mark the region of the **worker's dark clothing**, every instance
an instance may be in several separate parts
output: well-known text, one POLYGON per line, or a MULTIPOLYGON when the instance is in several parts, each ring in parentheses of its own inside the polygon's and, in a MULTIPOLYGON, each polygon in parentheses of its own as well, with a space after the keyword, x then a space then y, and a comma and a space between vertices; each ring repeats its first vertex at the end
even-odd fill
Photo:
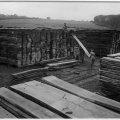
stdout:
POLYGON ((83 63, 84 61, 84 57, 85 53, 83 49, 81 47, 80 52, 80 59, 83 63))
POLYGON ((90 53, 91 64, 91 68, 92 68, 95 61, 95 54, 92 50, 90 53))

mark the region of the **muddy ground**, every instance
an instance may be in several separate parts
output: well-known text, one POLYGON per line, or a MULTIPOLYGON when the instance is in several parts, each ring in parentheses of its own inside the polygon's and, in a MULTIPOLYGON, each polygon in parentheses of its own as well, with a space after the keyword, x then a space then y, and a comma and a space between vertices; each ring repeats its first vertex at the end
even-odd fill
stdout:
MULTIPOLYGON (((86 56, 85 59, 84 63, 79 63, 79 65, 77 66, 56 70, 49 71, 48 70, 47 75, 53 75, 65 81, 75 85, 79 87, 83 88, 92 92, 94 92, 103 96, 105 96, 115 100, 120 101, 120 97, 118 96, 108 96, 102 92, 101 87, 101 85, 99 81, 99 75, 100 59, 98 58, 97 57, 94 65, 92 69, 91 69, 90 65, 90 61, 86 56)), ((11 74, 27 70, 35 68, 37 68, 40 66, 35 66, 23 68, 19 68, 11 66, 6 64, 0 63, 0 87, 6 87, 13 84, 11 84, 12 78, 11 74)))

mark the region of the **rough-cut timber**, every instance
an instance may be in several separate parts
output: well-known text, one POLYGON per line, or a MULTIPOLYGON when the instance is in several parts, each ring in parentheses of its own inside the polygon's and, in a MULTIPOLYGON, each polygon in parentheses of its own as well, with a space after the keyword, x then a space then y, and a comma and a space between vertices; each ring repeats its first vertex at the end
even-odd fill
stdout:
POLYGON ((45 108, 39 105, 38 105, 35 103, 29 100, 28 100, 21 96, 17 94, 6 88, 0 88, 0 98, 6 101, 19 109, 30 116, 32 117, 30 118, 61 118, 60 116, 45 108))
POLYGON ((23 84, 19 84, 14 86, 11 86, 11 89, 16 92, 24 96, 25 97, 30 98, 34 101, 35 101, 39 104, 45 104, 46 108, 52 109, 55 111, 53 112, 58 112, 60 115, 60 113, 67 116, 71 118, 111 118, 120 117, 120 114, 114 112, 103 107, 97 105, 93 103, 76 96, 69 93, 56 88, 46 84, 35 81, 30 81, 32 82, 27 82, 23 84))
POLYGON ((105 89, 109 91, 113 94, 119 94, 120 92, 120 61, 119 57, 115 57, 120 55, 120 53, 116 53, 118 54, 108 55, 110 57, 105 57, 101 58, 100 67, 100 80, 102 88, 103 89, 105 89))
POLYGON ((48 67, 43 68, 33 69, 21 72, 12 74, 13 82, 16 82, 27 81, 31 79, 39 77, 40 78, 44 76, 46 76, 46 72, 48 71, 48 67))
POLYGON ((58 69, 68 67, 74 66, 79 64, 80 62, 77 60, 73 59, 69 59, 69 60, 60 61, 55 63, 50 63, 46 65, 50 68, 48 69, 58 69))
POLYGON ((77 96, 79 96, 79 97, 92 102, 99 105, 115 111, 116 111, 120 113, 120 103, 115 101, 102 96, 96 94, 88 91, 79 87, 77 87, 69 83, 63 81, 63 80, 56 78, 58 77, 53 76, 49 76, 47 77, 43 77, 42 80, 46 83, 58 88, 68 92, 77 96))
POLYGON ((10 118, 8 119, 13 118, 17 118, 15 116, 0 106, 0 118, 2 118, 6 119, 5 118, 7 119, 10 118))

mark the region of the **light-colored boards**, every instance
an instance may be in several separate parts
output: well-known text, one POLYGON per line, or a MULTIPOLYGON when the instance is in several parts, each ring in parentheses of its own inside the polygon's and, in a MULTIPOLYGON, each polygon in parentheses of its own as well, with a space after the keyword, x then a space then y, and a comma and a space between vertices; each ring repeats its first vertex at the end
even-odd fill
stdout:
POLYGON ((28 115, 32 118, 61 118, 60 116, 45 108, 27 99, 25 99, 25 98, 6 88, 0 88, 0 98, 10 103, 14 106, 16 107, 28 115))
POLYGON ((76 96, 69 93, 56 88, 46 84, 40 82, 34 81, 30 81, 25 83, 12 86, 11 87, 12 90, 24 96, 25 97, 29 98, 33 101, 35 101, 39 104, 42 104, 46 106, 46 108, 53 110, 52 109, 56 112, 56 113, 65 115, 71 118, 113 118, 118 117, 119 119, 120 115, 119 114, 107 109, 97 105, 93 103, 76 96))
POLYGON ((90 57, 90 55, 88 51, 81 42, 75 35, 72 35, 73 37, 78 43, 82 48, 88 57, 90 57))
POLYGON ((119 57, 120 55, 120 53, 114 53, 116 54, 112 54, 106 55, 109 57, 119 57))
POLYGON ((85 99, 99 105, 107 108, 118 112, 120 113, 120 103, 115 101, 102 96, 96 94, 89 91, 73 85, 62 80, 54 76, 50 76, 46 77, 43 77, 42 80, 47 83, 51 85, 53 85, 53 86, 68 92, 75 95, 80 97, 81 98, 85 99))
POLYGON ((7 118, 5 119, 10 118, 15 118, 13 119, 17 118, 12 114, 6 110, 2 107, 0 105, 0 118, 7 118))

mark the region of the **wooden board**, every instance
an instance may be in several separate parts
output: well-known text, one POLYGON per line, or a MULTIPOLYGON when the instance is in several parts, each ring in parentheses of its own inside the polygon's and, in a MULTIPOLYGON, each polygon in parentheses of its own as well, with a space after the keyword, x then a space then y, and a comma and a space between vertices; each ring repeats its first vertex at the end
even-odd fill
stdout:
POLYGON ((120 103, 115 101, 102 96, 96 94, 81 88, 73 85, 62 80, 54 76, 50 76, 46 77, 43 77, 42 80, 47 83, 56 87, 63 90, 75 95, 80 97, 81 98, 85 99, 99 105, 107 108, 118 112, 120 113, 120 103))
POLYGON ((120 56, 120 53, 114 53, 116 54, 112 54, 106 55, 109 57, 115 57, 120 56))
POLYGON ((33 118, 61 118, 60 116, 43 107, 39 105, 38 105, 35 103, 29 100, 28 100, 21 96, 15 93, 10 90, 9 90, 6 88, 0 88, 0 98, 4 99, 10 103, 15 106, 18 106, 16 107, 21 109, 19 110, 21 110, 33 118))
POLYGON ((12 90, 16 91, 17 92, 22 95, 26 96, 34 101, 36 101, 37 100, 41 102, 36 102, 40 104, 41 103, 46 104, 46 107, 50 108, 49 109, 53 108, 54 112, 58 112, 67 116, 71 118, 109 118, 120 117, 120 114, 114 112, 102 107, 92 103, 88 101, 76 96, 69 93, 56 88, 46 84, 35 81, 30 81, 32 82, 27 82, 23 84, 19 84, 17 85, 11 86, 12 90))
POLYGON ((52 66, 56 66, 63 65, 70 64, 78 62, 77 60, 71 60, 67 61, 63 61, 54 63, 47 64, 47 66, 51 67, 52 66))
POLYGON ((80 41, 75 35, 72 35, 75 40, 77 41, 80 46, 81 48, 82 46, 82 48, 88 57, 90 57, 90 53, 88 51, 80 41))
POLYGON ((15 116, 0 106, 0 118, 17 118, 15 116))

